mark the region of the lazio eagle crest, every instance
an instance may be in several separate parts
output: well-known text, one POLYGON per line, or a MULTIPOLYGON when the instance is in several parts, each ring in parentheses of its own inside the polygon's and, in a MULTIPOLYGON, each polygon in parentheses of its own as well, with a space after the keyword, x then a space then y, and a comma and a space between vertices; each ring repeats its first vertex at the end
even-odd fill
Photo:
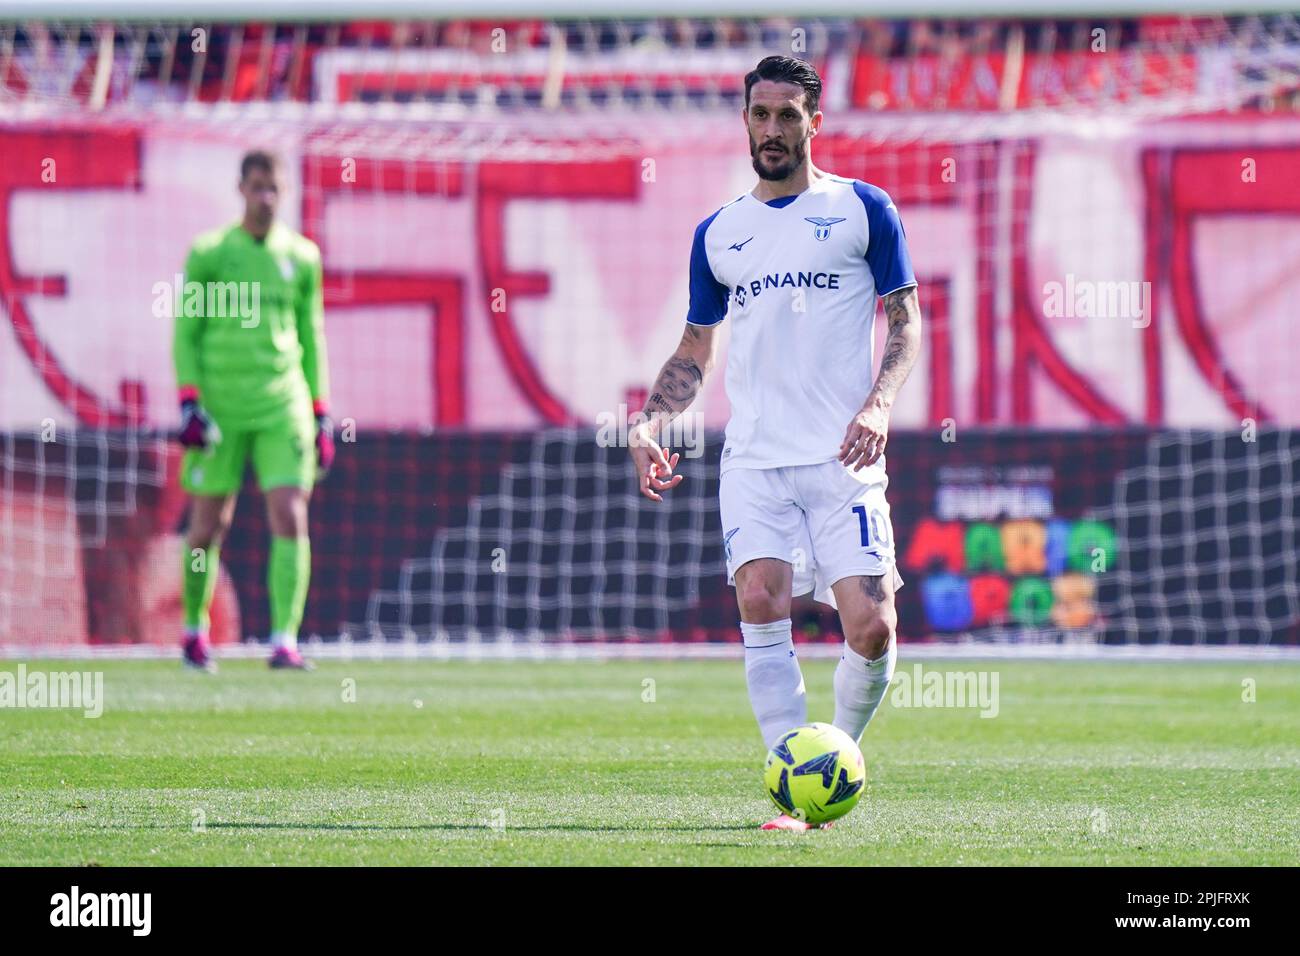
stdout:
POLYGON ((805 221, 812 223, 814 226, 814 235, 817 240, 824 241, 829 238, 831 227, 835 224, 846 221, 844 217, 836 218, 805 217, 805 221))

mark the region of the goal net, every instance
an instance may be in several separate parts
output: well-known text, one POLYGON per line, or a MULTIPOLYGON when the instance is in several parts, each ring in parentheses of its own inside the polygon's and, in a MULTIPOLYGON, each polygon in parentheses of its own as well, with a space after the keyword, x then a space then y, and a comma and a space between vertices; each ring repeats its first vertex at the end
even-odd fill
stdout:
MULTIPOLYGON (((890 493, 901 572, 900 634, 904 640, 1289 645, 1300 643, 1296 462, 1300 405, 1293 364, 1300 253, 1300 24, 1291 16, 1144 17, 1093 20, 753 19, 0 23, 0 589, 0 647, 63 650, 105 645, 169 647, 179 635, 179 566, 184 526, 168 299, 194 235, 238 216, 237 161, 252 146, 278 150, 289 181, 280 216, 321 245, 339 463, 312 498, 313 579, 304 628, 309 635, 381 648, 447 642, 734 642, 735 600, 725 582, 716 472, 728 405, 718 373, 676 433, 687 479, 662 506, 638 498, 627 461, 625 422, 682 332, 690 238, 696 224, 753 183, 740 115, 743 74, 771 52, 806 56, 825 76, 825 125, 813 148, 819 167, 884 187, 900 208, 920 280, 926 342, 891 419, 890 493)), ((227 644, 266 635, 266 522, 250 476, 224 552, 212 637, 227 644)), ((796 628, 808 640, 835 640, 834 614, 801 601, 796 628)))

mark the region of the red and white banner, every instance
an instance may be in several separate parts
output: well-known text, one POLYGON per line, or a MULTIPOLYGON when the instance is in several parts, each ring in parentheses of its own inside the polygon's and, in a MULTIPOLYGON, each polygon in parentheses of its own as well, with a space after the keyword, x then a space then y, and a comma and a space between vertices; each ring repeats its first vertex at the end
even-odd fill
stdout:
MULTIPOLYGON (((0 128, 0 430, 39 431, 42 423, 169 426, 176 416, 170 320, 155 316, 158 283, 172 283, 195 234, 238 217, 237 162, 246 147, 271 145, 287 162, 282 218, 320 242, 326 266, 328 339, 336 411, 362 428, 524 428, 551 423, 592 424, 624 404, 635 405, 682 332, 692 231, 698 222, 753 184, 740 117, 650 118, 616 131, 603 121, 531 120, 473 128, 451 123, 314 127, 303 120, 222 127, 175 121, 130 125, 19 124, 0 128)), ((900 208, 921 283, 927 348, 896 410, 895 426, 974 425, 1086 428, 1100 423, 1237 427, 1243 418, 1295 426, 1300 420, 1293 352, 1300 287, 1300 122, 1259 118, 1162 124, 1154 129, 1107 127, 1011 135, 950 124, 945 136, 860 114, 830 118, 813 148, 819 167, 882 185, 900 208)), ((709 425, 725 423, 728 409, 718 374, 699 403, 709 425)))

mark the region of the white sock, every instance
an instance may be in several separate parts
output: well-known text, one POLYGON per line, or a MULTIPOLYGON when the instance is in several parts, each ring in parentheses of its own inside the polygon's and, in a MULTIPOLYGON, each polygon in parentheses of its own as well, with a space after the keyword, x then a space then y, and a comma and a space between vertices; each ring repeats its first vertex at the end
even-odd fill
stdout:
POLYGON ((297 650, 297 635, 280 632, 271 634, 271 642, 273 649, 280 649, 297 650))
POLYGON ((740 623, 744 644, 746 676, 751 704, 765 744, 770 749, 782 734, 806 723, 806 700, 804 683, 793 645, 791 619, 764 624, 740 623))
POLYGON ((879 706, 893 677, 896 659, 896 641, 891 638, 886 652, 877 660, 869 661, 845 644, 842 656, 834 674, 835 712, 833 723, 856 741, 860 738, 879 706))

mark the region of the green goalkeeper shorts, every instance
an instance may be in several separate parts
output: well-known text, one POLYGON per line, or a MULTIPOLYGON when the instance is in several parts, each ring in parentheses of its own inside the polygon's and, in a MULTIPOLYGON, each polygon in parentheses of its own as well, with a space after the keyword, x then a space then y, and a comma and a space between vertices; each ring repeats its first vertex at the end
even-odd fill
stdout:
POLYGON ((255 430, 243 431, 221 427, 221 441, 204 450, 190 449, 184 453, 181 469, 181 485, 190 494, 221 496, 237 493, 242 486, 245 469, 250 456, 259 485, 263 491, 278 487, 293 486, 310 491, 317 477, 315 441, 316 424, 313 418, 296 416, 255 430))

